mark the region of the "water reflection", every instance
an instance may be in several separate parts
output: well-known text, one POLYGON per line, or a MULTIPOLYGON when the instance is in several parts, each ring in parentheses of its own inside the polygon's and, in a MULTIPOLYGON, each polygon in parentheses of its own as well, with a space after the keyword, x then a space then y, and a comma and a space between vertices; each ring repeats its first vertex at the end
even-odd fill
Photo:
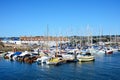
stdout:
POLYGON ((43 68, 50 68, 50 65, 49 65, 43 63, 39 64, 37 64, 43 68))

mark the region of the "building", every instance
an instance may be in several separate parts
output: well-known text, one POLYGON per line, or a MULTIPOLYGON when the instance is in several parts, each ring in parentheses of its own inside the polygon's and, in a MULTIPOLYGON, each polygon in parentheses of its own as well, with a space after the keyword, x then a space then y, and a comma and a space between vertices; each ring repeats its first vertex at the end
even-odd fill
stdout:
POLYGON ((56 42, 61 43, 59 42, 64 43, 69 42, 69 39, 66 37, 58 36, 60 37, 55 37, 51 36, 47 37, 48 36, 24 36, 20 37, 21 44, 22 43, 35 44, 41 44, 42 43, 50 45, 50 46, 55 45, 56 45, 56 42))

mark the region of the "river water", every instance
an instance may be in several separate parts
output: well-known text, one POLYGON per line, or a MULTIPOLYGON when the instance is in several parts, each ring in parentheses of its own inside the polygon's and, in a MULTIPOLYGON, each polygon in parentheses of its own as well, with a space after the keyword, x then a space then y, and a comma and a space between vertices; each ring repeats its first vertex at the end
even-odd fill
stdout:
POLYGON ((39 65, 36 63, 31 64, 16 62, 18 61, 12 61, 6 60, 2 58, 0 58, 0 80, 120 80, 120 53, 115 53, 111 55, 106 55, 96 56, 96 58, 94 62, 88 62, 66 63, 61 65, 55 66, 51 65, 47 65, 43 64, 39 65))

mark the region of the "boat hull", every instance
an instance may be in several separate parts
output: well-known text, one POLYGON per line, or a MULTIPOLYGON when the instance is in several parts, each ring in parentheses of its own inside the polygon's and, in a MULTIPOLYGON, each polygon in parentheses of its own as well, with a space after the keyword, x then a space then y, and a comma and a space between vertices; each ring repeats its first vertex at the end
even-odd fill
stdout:
POLYGON ((78 60, 82 62, 94 61, 95 60, 94 56, 81 56, 78 60))
POLYGON ((106 54, 113 54, 113 51, 106 51, 106 54))

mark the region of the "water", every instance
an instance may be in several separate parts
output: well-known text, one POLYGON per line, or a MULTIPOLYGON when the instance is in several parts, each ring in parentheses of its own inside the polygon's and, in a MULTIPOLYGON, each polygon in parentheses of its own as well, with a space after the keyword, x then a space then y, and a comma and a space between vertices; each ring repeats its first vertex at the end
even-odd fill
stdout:
POLYGON ((36 63, 30 64, 17 62, 17 61, 12 62, 8 60, 3 60, 5 59, 0 58, 0 80, 120 80, 119 74, 120 72, 120 53, 116 53, 112 55, 100 56, 96 57, 96 60, 93 62, 89 62, 79 63, 81 62, 75 63, 71 63, 63 64, 58 66, 48 65, 39 65, 36 63))

